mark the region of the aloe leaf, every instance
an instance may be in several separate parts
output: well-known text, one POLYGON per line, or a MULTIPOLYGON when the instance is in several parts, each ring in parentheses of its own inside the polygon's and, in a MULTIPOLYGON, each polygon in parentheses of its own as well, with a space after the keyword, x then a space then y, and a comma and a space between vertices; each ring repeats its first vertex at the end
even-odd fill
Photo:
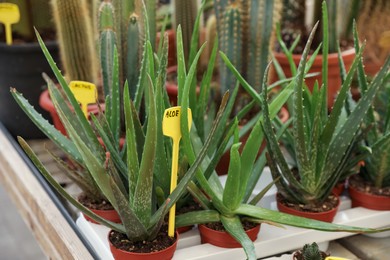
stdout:
POLYGON ((203 141, 205 137, 204 128, 204 116, 206 112, 207 107, 207 103, 209 99, 210 91, 210 83, 212 80, 213 73, 218 47, 218 39, 219 38, 215 37, 214 45, 209 59, 206 73, 201 82, 200 89, 199 97, 197 101, 197 105, 195 107, 195 111, 193 111, 193 116, 194 124, 198 126, 198 131, 203 141))
POLYGON ((242 204, 235 212, 239 214, 263 220, 267 220, 281 224, 298 227, 324 231, 346 232, 359 233, 373 233, 385 231, 390 229, 390 228, 374 229, 370 228, 356 227, 324 222, 316 220, 295 216, 280 212, 274 211, 256 206, 246 204, 242 204))
POLYGON ((14 87, 10 89, 12 95, 19 106, 34 123, 40 130, 62 150, 69 155, 75 160, 80 163, 82 163, 81 156, 72 142, 61 133, 52 125, 37 112, 34 107, 29 104, 28 100, 24 98, 22 94, 18 92, 14 87))
MULTIPOLYGON (((80 125, 85 132, 87 140, 88 140, 88 145, 90 149, 98 151, 100 145, 94 136, 93 130, 90 126, 88 121, 82 111, 78 103, 69 87, 66 82, 49 52, 46 47, 44 43, 37 30, 35 28, 36 37, 37 35, 38 42, 52 70, 65 94, 68 100, 73 108, 80 125)), ((49 86, 50 88, 50 83, 49 86)))
POLYGON ((152 199, 153 182, 153 178, 154 160, 156 156, 157 130, 157 122, 156 107, 154 97, 154 89, 152 80, 149 78, 148 92, 149 102, 148 117, 148 121, 147 130, 145 138, 145 144, 141 162, 140 161, 139 175, 137 178, 137 183, 135 188, 133 204, 134 209, 135 213, 145 225, 149 224, 152 207, 151 203, 152 199))
POLYGON ((361 122, 370 106, 371 102, 379 88, 383 85, 383 81, 387 72, 390 68, 390 56, 385 62, 382 68, 375 79, 372 83, 370 88, 363 95, 360 99, 357 105, 335 136, 330 144, 329 151, 333 151, 329 155, 326 160, 327 170, 330 171, 335 168, 335 166, 340 160, 350 144, 354 136, 359 127, 361 122))
POLYGON ((196 224, 203 224, 215 222, 219 222, 220 220, 220 214, 218 211, 214 210, 201 210, 199 211, 193 211, 178 215, 176 217, 175 221, 176 227, 181 227, 196 224))
POLYGON ((239 196, 240 186, 242 184, 240 180, 241 176, 241 164, 240 155, 238 150, 241 144, 242 143, 236 143, 231 147, 230 156, 229 169, 225 186, 223 194, 223 203, 228 209, 233 210, 239 205, 241 201, 241 197, 239 196))
POLYGON ((115 203, 118 207, 117 211, 123 224, 125 228, 125 233, 130 241, 136 241, 145 240, 147 237, 147 230, 140 218, 141 217, 136 215, 136 214, 129 205, 129 202, 112 179, 110 179, 110 185, 114 195, 115 203))
POLYGON ((221 221, 223 225, 227 232, 239 242, 242 246, 248 258, 248 260, 257 260, 254 244, 245 232, 242 226, 242 224, 239 217, 238 216, 230 217, 226 217, 222 215, 221 216, 221 221))
POLYGON ((123 233, 126 231, 122 225, 118 224, 108 221, 101 217, 97 215, 84 206, 76 200, 70 195, 67 192, 50 174, 34 152, 24 139, 18 136, 18 141, 22 148, 34 164, 44 177, 56 191, 68 201, 78 209, 92 219, 98 222, 103 224, 108 227, 119 232, 123 233))
POLYGON ((285 54, 288 61, 290 65, 290 68, 292 75, 296 75, 297 71, 297 69, 294 61, 292 55, 292 51, 289 50, 283 40, 281 36, 280 23, 278 23, 276 29, 276 34, 278 42, 284 54, 285 54))
POLYGON ((181 105, 183 91, 186 79, 186 74, 187 74, 186 70, 186 66, 184 54, 183 44, 181 26, 179 25, 176 32, 176 39, 177 59, 177 75, 178 95, 177 99, 178 101, 178 105, 181 105))
POLYGON ((296 156, 298 163, 299 168, 299 172, 301 176, 308 176, 310 171, 310 163, 309 158, 307 152, 306 143, 304 115, 303 103, 302 88, 306 61, 315 32, 318 26, 318 21, 313 28, 310 34, 304 50, 298 67, 297 76, 296 80, 295 80, 293 108, 294 119, 293 128, 293 134, 295 138, 296 156))
MULTIPOLYGON (((325 95, 327 99, 328 93, 327 94, 328 90, 327 91, 328 83, 328 63, 329 43, 329 39, 328 18, 328 14, 326 1, 322 1, 322 18, 323 16, 322 23, 322 32, 323 30, 322 39, 322 83, 324 87, 325 85, 326 91, 325 95)), ((327 105, 328 101, 326 98, 326 103, 327 105)))
POLYGON ((114 47, 113 68, 112 87, 110 95, 110 105, 109 103, 110 111, 110 127, 114 137, 114 139, 119 145, 120 131, 120 101, 119 70, 119 59, 117 49, 118 48, 114 47))

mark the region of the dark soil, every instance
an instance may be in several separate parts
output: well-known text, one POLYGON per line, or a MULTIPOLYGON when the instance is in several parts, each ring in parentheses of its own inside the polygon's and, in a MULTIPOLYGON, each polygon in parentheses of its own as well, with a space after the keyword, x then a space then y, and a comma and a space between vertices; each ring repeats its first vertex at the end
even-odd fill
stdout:
MULTIPOLYGON (((293 260, 305 260, 304 256, 301 250, 298 251, 293 254, 293 260)), ((323 260, 327 258, 325 257, 327 257, 330 255, 322 251, 320 251, 321 255, 321 259, 323 260)))
POLYGON ((390 187, 379 188, 375 187, 371 182, 365 181, 362 177, 358 175, 353 175, 349 180, 349 185, 353 186, 355 188, 359 191, 366 193, 372 194, 373 195, 390 197, 390 187))
POLYGON ((115 231, 111 231, 109 235, 109 240, 115 247, 120 249, 126 251, 137 253, 148 253, 160 251, 165 249, 171 246, 175 242, 177 238, 172 238, 167 235, 167 225, 164 225, 160 230, 156 238, 151 241, 141 241, 133 242, 128 239, 126 235, 115 231))
POLYGON ((277 200, 287 207, 300 211, 304 212, 308 212, 319 213, 329 211, 337 207, 337 206, 339 202, 339 198, 333 194, 329 195, 327 199, 322 203, 310 204, 311 205, 298 204, 292 203, 285 198, 279 193, 277 193, 277 200))
MULTIPOLYGON (((208 223, 204 225, 209 228, 217 231, 226 232, 226 231, 221 222, 215 222, 211 223, 208 223)), ((259 224, 247 221, 242 221, 242 224, 245 231, 247 231, 257 226, 259 224)))
POLYGON ((108 201, 104 200, 99 200, 92 198, 89 197, 84 194, 81 194, 78 198, 78 200, 81 204, 90 209, 99 210, 111 210, 115 209, 113 207, 108 201))

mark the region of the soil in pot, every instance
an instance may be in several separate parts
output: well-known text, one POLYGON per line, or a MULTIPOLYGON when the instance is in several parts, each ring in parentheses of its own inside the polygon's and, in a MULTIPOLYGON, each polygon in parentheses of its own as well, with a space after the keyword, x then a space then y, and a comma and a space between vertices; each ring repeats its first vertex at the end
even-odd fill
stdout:
POLYGON ((291 203, 278 192, 276 195, 277 205, 278 209, 282 212, 294 215, 308 218, 328 222, 332 222, 337 212, 340 202, 340 200, 338 196, 334 194, 329 195, 329 197, 322 203, 308 205, 291 203))
MULTIPOLYGON (((121 223, 121 220, 118 214, 111 204, 107 201, 103 199, 95 199, 90 197, 83 193, 78 197, 78 201, 83 205, 89 209, 96 214, 105 219, 116 223, 121 223)), ((89 221, 93 223, 98 224, 98 223, 90 218, 86 215, 83 216, 89 221)))
POLYGON ((116 260, 121 259, 126 259, 149 260, 155 259, 160 260, 167 260, 172 258, 176 248, 178 237, 178 232, 173 239, 167 235, 167 225, 164 225, 160 230, 157 236, 154 240, 150 241, 143 241, 133 242, 128 239, 126 235, 115 231, 110 231, 108 237, 111 251, 113 255, 116 260))
POLYGON ((348 190, 352 201, 352 207, 359 207, 359 206, 375 210, 390 210, 390 187, 378 188, 366 181, 359 175, 354 175, 348 180, 349 186, 348 190))
MULTIPOLYGON (((221 222, 217 222, 213 223, 209 223, 200 225, 198 227, 201 237, 201 243, 209 243, 216 246, 227 248, 237 248, 242 247, 240 243, 235 240, 230 234, 226 232, 221 222)), ((260 224, 254 223, 247 221, 243 221, 242 223, 245 231, 251 240, 254 241, 256 240, 260 229, 260 224)))

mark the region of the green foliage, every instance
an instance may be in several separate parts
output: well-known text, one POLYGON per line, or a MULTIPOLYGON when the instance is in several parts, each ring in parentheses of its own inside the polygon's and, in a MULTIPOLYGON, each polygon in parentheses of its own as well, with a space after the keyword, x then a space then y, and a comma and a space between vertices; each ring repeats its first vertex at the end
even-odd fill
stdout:
MULTIPOLYGON (((196 157, 175 190, 159 205, 155 204, 156 190, 162 179, 167 179, 166 165, 161 164, 169 160, 164 143, 159 143, 164 139, 161 127, 161 116, 165 108, 166 95, 164 86, 166 74, 167 56, 167 42, 165 37, 161 54, 157 56, 153 52, 150 41, 146 40, 144 50, 144 65, 140 74, 145 73, 147 80, 143 82, 145 92, 144 107, 146 108, 147 120, 142 124, 138 112, 130 95, 127 83, 125 84, 123 97, 126 131, 126 139, 123 150, 120 148, 114 132, 116 128, 105 114, 101 113, 97 116, 91 115, 94 127, 87 121, 64 79, 47 50, 38 34, 36 35, 64 94, 60 92, 51 80, 47 78, 50 93, 54 104, 69 135, 69 141, 45 121, 35 112, 28 112, 31 108, 21 94, 13 90, 12 94, 38 126, 59 145, 66 148, 87 170, 101 192, 118 212, 123 224, 117 224, 106 221, 95 215, 72 198, 54 180, 25 141, 19 137, 19 142, 28 155, 44 176, 60 193, 78 208, 93 219, 106 225, 113 229, 126 234, 131 241, 153 240, 160 228, 169 209, 184 193, 187 185, 196 173, 198 168, 207 154, 221 116, 218 116, 203 146, 197 152, 196 157), (97 136, 102 139, 104 146, 99 143, 97 136)), ((196 64, 200 55, 200 50, 195 57, 190 70, 184 79, 187 87, 194 77, 196 64)), ((119 83, 114 81, 114 89, 118 89, 119 83)), ((117 57, 114 61, 114 68, 117 63, 117 57)), ((113 103, 120 102, 112 99, 113 103)))
MULTIPOLYGON (((348 162, 356 140, 361 123, 376 93, 381 87, 385 72, 389 69, 387 63, 377 80, 368 85, 361 98, 354 108, 346 112, 345 107, 350 85, 357 68, 361 66, 362 61, 361 57, 364 47, 356 48, 356 56, 348 73, 345 77, 343 83, 332 110, 328 116, 327 109, 327 82, 323 81, 322 87, 316 85, 311 93, 303 82, 305 74, 308 70, 306 60, 316 26, 310 36, 297 71, 295 82, 292 111, 293 120, 291 128, 287 129, 286 135, 290 136, 287 146, 291 147, 290 151, 297 168, 297 174, 292 171, 281 151, 272 128, 271 122, 268 116, 268 106, 264 102, 263 109, 265 114, 264 127, 270 157, 269 164, 274 178, 281 178, 277 185, 279 192, 291 202, 309 204, 325 201, 342 174, 346 172, 349 166, 348 162)), ((326 6, 324 2, 323 6, 324 24, 323 22, 324 42, 322 46, 323 54, 327 55, 327 17, 326 6)), ((323 70, 323 77, 327 77, 327 60, 324 59, 323 70)), ((365 77, 363 72, 359 69, 358 76, 365 77)), ((262 98, 267 99, 265 90, 262 98)), ((355 37, 356 45, 358 45, 357 37, 355 37)))
MULTIPOLYGON (((246 1, 223 0, 219 1, 214 1, 214 8, 217 20, 217 24, 220 50, 224 52, 243 77, 258 91, 261 89, 264 72, 269 58, 269 47, 272 41, 272 31, 279 18, 279 14, 281 7, 281 1, 256 1, 258 0, 246 1)), ((220 69, 220 81, 222 94, 227 90, 232 91, 235 85, 235 81, 234 77, 226 67, 221 64, 220 69)))

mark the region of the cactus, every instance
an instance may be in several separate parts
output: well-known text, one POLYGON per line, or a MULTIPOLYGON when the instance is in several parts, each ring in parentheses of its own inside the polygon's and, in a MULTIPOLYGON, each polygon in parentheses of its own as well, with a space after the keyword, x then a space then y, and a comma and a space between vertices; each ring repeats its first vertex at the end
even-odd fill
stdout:
POLYGON ((180 24, 182 31, 183 41, 184 55, 186 62, 188 59, 190 50, 191 38, 193 30, 198 9, 197 1, 193 0, 192 1, 184 0, 174 0, 174 5, 175 25, 175 29, 180 24))
POLYGON ((296 260, 321 260, 325 259, 329 255, 324 252, 320 251, 319 247, 318 247, 317 243, 313 242, 312 244, 305 244, 303 248, 293 254, 293 259, 296 260))
MULTIPOLYGON (((242 0, 214 0, 214 7, 217 20, 217 26, 219 34, 219 41, 221 50, 226 53, 227 57, 231 60, 233 64, 244 77, 250 85, 254 86, 259 91, 261 90, 263 75, 269 59, 269 48, 272 38, 272 32, 275 25, 280 16, 282 4, 281 0, 266 1, 264 0, 259 1, 257 0, 246 1, 242 0)), ((223 68, 225 66, 220 66, 221 90, 224 92, 229 89, 233 89, 235 82, 230 72, 223 68)))
POLYGON ((109 94, 110 84, 110 79, 104 77, 112 73, 107 70, 111 69, 110 63, 113 59, 113 45, 115 45, 118 51, 119 65, 119 83, 122 87, 125 81, 128 81, 130 89, 130 96, 134 98, 140 70, 141 66, 142 44, 146 36, 144 35, 145 29, 145 22, 143 18, 147 17, 148 21, 149 33, 147 37, 152 43, 155 43, 156 31, 155 17, 156 15, 156 0, 150 0, 144 1, 138 0, 127 1, 115 0, 106 0, 101 3, 99 10, 100 49, 100 55, 103 77, 103 83, 105 91, 105 95, 109 94), (143 14, 143 2, 145 2, 146 15, 143 14), (105 45, 109 43, 111 47, 105 45))
POLYGON ((91 16, 86 0, 51 0, 54 18, 56 25, 62 63, 68 80, 82 80, 91 82, 96 84, 98 75, 98 64, 96 59, 97 55, 95 46, 91 16))

